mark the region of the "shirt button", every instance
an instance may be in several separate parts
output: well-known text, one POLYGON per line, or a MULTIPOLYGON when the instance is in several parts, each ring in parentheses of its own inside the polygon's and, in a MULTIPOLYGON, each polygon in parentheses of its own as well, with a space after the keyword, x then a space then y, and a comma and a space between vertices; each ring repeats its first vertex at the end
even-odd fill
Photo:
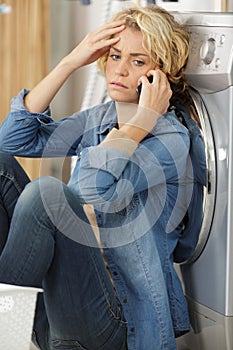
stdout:
POLYGON ((99 212, 98 214, 98 218, 101 218, 102 216, 99 212))
POLYGON ((123 303, 127 303, 128 301, 126 297, 124 300, 123 298, 123 303))
POLYGON ((135 328, 133 327, 131 327, 130 330, 130 332, 135 332, 135 328))
POLYGON ((117 276, 118 274, 116 270, 115 272, 114 270, 113 275, 117 276))

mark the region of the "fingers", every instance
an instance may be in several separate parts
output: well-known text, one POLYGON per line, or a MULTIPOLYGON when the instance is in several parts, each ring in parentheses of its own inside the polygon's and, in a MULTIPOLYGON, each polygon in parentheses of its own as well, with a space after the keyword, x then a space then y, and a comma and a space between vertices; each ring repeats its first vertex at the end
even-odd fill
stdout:
POLYGON ((119 33, 123 30, 125 29, 124 21, 114 21, 116 22, 109 23, 101 27, 95 31, 88 34, 85 39, 84 46, 86 49, 87 47, 90 52, 94 52, 100 50, 101 55, 102 54, 110 48, 110 47, 118 42, 120 38, 116 35, 119 33))
POLYGON ((169 106, 169 102, 172 95, 172 91, 168 80, 166 75, 160 69, 154 69, 156 70, 151 70, 147 72, 147 76, 144 76, 139 79, 143 84, 142 91, 139 101, 139 105, 156 111, 161 114, 165 113, 169 106), (153 76, 153 81, 150 83, 148 79, 149 76, 153 76))
POLYGON ((147 74, 147 76, 153 76, 153 79, 152 84, 156 85, 165 86, 169 87, 170 85, 168 80, 166 74, 161 71, 162 70, 157 69, 155 70, 150 70, 147 74))
POLYGON ((100 27, 96 30, 96 33, 99 33, 103 31, 112 31, 113 29, 113 33, 115 29, 117 32, 117 28, 122 27, 120 26, 125 26, 125 21, 123 20, 118 20, 120 21, 116 21, 110 22, 100 27))
POLYGON ((95 35, 95 39, 96 41, 100 41, 104 39, 110 39, 111 37, 125 29, 124 21, 114 21, 116 22, 109 23, 101 27, 96 31, 93 34, 95 35))
POLYGON ((74 65, 76 69, 80 67, 91 63, 95 61, 109 50, 110 46, 115 44, 120 39, 116 34, 120 32, 125 29, 124 21, 114 21, 116 22, 109 23, 92 32, 89 32, 85 37, 79 44, 71 53, 69 56, 69 60, 72 61, 72 65, 74 65))
POLYGON ((165 73, 158 69, 154 70, 152 70, 148 71, 146 76, 141 76, 138 82, 138 86, 141 83, 148 88, 148 87, 152 86, 157 88, 158 86, 161 90, 163 88, 170 89, 170 84, 165 73), (152 79, 148 79, 149 77, 153 77, 152 79))

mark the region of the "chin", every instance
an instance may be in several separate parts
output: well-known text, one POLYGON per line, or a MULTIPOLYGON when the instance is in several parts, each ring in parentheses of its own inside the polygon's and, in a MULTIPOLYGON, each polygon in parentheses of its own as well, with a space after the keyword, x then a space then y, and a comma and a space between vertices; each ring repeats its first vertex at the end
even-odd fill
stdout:
POLYGON ((127 94, 116 92, 112 92, 108 91, 108 94, 111 99, 117 102, 121 102, 134 103, 138 104, 138 96, 128 96, 127 94))

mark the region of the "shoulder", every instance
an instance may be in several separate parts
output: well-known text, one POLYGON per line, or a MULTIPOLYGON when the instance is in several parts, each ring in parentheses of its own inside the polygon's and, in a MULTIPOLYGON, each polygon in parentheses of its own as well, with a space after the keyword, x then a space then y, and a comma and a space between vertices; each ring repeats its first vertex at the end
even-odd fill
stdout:
POLYGON ((99 128, 100 125, 106 120, 111 120, 112 116, 116 114, 115 104, 114 101, 108 101, 107 103, 99 104, 86 109, 84 109, 78 112, 74 113, 71 117, 60 120, 60 122, 66 121, 70 122, 72 121, 76 123, 78 121, 79 124, 82 123, 84 129, 92 130, 94 128, 99 128))
POLYGON ((184 140, 186 144, 189 144, 190 137, 188 128, 182 124, 177 117, 174 111, 170 111, 163 115, 158 119, 157 123, 153 129, 150 134, 152 138, 157 138, 165 140, 168 139, 170 140, 172 138, 178 140, 180 137, 180 139, 183 143, 184 140))
POLYGON ((99 116, 104 115, 108 112, 112 112, 110 111, 115 110, 115 102, 113 101, 107 101, 109 102, 99 104, 92 107, 86 110, 86 111, 91 117, 92 115, 99 116))

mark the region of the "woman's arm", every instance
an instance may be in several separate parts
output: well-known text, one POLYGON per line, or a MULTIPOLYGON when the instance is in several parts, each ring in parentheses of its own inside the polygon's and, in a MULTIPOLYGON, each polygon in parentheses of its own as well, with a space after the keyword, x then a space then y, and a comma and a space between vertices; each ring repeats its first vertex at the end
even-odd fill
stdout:
POLYGON ((81 67, 89 64, 95 61, 106 52, 108 51, 110 46, 116 43, 120 39, 116 36, 113 38, 108 38, 124 29, 123 21, 116 21, 103 26, 97 30, 88 34, 72 52, 63 58, 55 68, 28 94, 26 95, 24 103, 28 111, 34 113, 40 113, 44 112, 62 86, 72 73, 81 67))
POLYGON ((134 116, 126 123, 119 128, 121 132, 131 139, 138 143, 142 141, 153 128, 156 124, 159 117, 165 113, 166 113, 169 106, 169 102, 172 95, 170 85, 166 76, 160 69, 148 71, 148 75, 153 75, 153 82, 150 84, 146 76, 140 77, 139 83, 142 83, 142 90, 140 95, 138 109, 134 116))
POLYGON ((176 119, 170 112, 158 121, 157 126, 153 131, 154 136, 149 137, 138 144, 122 134, 117 129, 113 129, 113 137, 106 142, 106 147, 102 145, 90 147, 83 150, 80 160, 79 174, 77 178, 72 177, 72 185, 74 190, 84 202, 94 204, 102 204, 105 202, 121 201, 132 193, 138 193, 153 187, 161 185, 165 186, 167 182, 171 182, 175 185, 185 174, 190 145, 188 131, 176 119))
POLYGON ((21 90, 18 96, 14 97, 11 104, 11 108, 10 112, 3 122, 0 128, 0 150, 7 153, 17 156, 28 157, 62 157, 75 155, 77 146, 83 133, 88 113, 88 111, 83 111, 67 118, 62 119, 56 123, 50 116, 50 110, 48 109, 42 113, 31 113, 26 110, 23 101, 28 91, 26 90, 21 90))

